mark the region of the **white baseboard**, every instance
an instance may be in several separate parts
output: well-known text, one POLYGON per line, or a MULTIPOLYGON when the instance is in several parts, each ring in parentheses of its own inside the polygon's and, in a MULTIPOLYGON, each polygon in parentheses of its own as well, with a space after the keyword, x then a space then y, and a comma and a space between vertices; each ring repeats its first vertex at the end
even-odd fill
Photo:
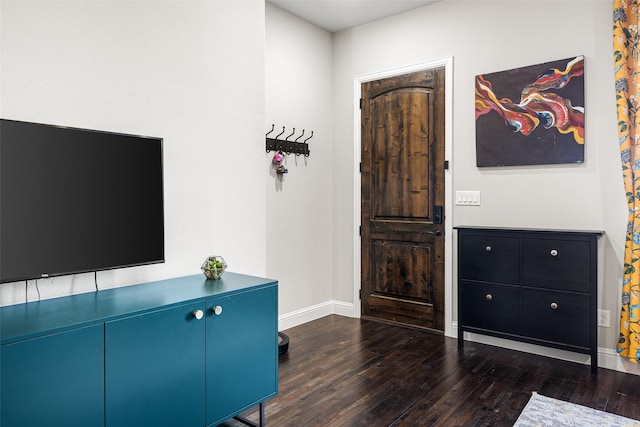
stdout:
MULTIPOLYGON (((584 364, 590 364, 590 355, 578 353, 504 339, 472 333, 465 332, 465 340, 539 355, 584 364)), ((332 314, 336 314, 348 317, 356 317, 354 304, 332 300, 279 316, 279 330, 282 331, 320 318, 332 314)), ((634 374, 640 376, 640 364, 633 364, 620 357, 614 349, 598 347, 598 367, 634 374)), ((457 338, 457 322, 453 321, 451 328, 451 338, 457 338)))
MULTIPOLYGON (((567 351, 504 339, 473 333, 465 332, 465 340, 486 344, 539 355, 577 363, 588 364, 592 363, 589 355, 567 351)), ((598 368, 604 368, 637 375, 640 375, 640 365, 629 362, 619 356, 615 350, 606 348, 598 347, 598 368)), ((457 322, 452 322, 452 337, 457 339, 457 322)))
POLYGON ((354 307, 353 303, 349 303, 332 300, 279 316, 279 330, 281 331, 309 322, 331 314, 336 314, 348 317, 355 317, 354 307))

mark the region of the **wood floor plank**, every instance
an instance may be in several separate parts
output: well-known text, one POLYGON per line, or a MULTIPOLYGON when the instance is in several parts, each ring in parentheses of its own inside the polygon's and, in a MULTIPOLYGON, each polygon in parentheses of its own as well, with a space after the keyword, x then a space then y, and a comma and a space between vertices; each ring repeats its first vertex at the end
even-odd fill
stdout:
MULTIPOLYGON (((279 358, 279 395, 267 401, 265 409, 267 425, 277 427, 298 427, 483 426, 512 426, 534 391, 543 395, 640 420, 640 376, 600 368, 598 376, 591 376, 589 366, 466 341, 463 349, 457 347, 457 340, 421 330, 368 320, 332 315, 286 330, 290 340, 289 352, 279 358)), ((257 410, 253 409, 242 415, 255 422, 258 418, 257 410)), ((226 427, 244 425, 232 420, 220 425, 226 427)))

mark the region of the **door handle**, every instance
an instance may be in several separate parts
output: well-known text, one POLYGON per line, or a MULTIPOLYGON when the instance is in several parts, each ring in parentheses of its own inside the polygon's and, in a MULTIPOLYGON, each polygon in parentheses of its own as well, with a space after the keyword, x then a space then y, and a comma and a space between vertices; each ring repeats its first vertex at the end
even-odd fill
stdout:
POLYGON ((440 229, 436 229, 436 230, 426 232, 429 234, 437 236, 440 236, 442 233, 440 229))
POLYGON ((433 223, 436 224, 441 224, 442 222, 442 215, 443 207, 440 205, 435 205, 433 211, 433 223))

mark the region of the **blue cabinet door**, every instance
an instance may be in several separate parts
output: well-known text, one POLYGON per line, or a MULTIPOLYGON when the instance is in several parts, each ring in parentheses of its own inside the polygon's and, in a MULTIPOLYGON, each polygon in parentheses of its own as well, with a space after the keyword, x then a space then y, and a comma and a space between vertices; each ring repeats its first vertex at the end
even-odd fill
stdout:
POLYGON ((104 426, 104 331, 103 324, 91 327, 84 328, 4 345, 0 347, 0 426, 5 427, 93 427, 104 426))
POLYGON ((205 321, 194 316, 195 310, 204 310, 204 302, 200 301, 106 323, 105 328, 106 427, 135 427, 148 426, 161 427, 202 427, 204 423, 204 343, 205 321))
POLYGON ((275 395, 277 390, 277 286, 266 287, 229 296, 207 300, 206 321, 206 414, 207 424, 217 424, 275 395))

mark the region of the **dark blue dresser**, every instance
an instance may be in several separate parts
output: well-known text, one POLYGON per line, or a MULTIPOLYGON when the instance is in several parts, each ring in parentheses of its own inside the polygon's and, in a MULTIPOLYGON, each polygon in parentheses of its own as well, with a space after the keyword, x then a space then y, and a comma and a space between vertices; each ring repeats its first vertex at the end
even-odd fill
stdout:
POLYGON ((596 375, 598 366, 597 293, 598 238, 604 233, 597 231, 526 229, 479 227, 461 227, 456 227, 458 238, 458 342, 461 347, 464 341, 464 332, 471 332, 591 355, 591 371, 596 375))

